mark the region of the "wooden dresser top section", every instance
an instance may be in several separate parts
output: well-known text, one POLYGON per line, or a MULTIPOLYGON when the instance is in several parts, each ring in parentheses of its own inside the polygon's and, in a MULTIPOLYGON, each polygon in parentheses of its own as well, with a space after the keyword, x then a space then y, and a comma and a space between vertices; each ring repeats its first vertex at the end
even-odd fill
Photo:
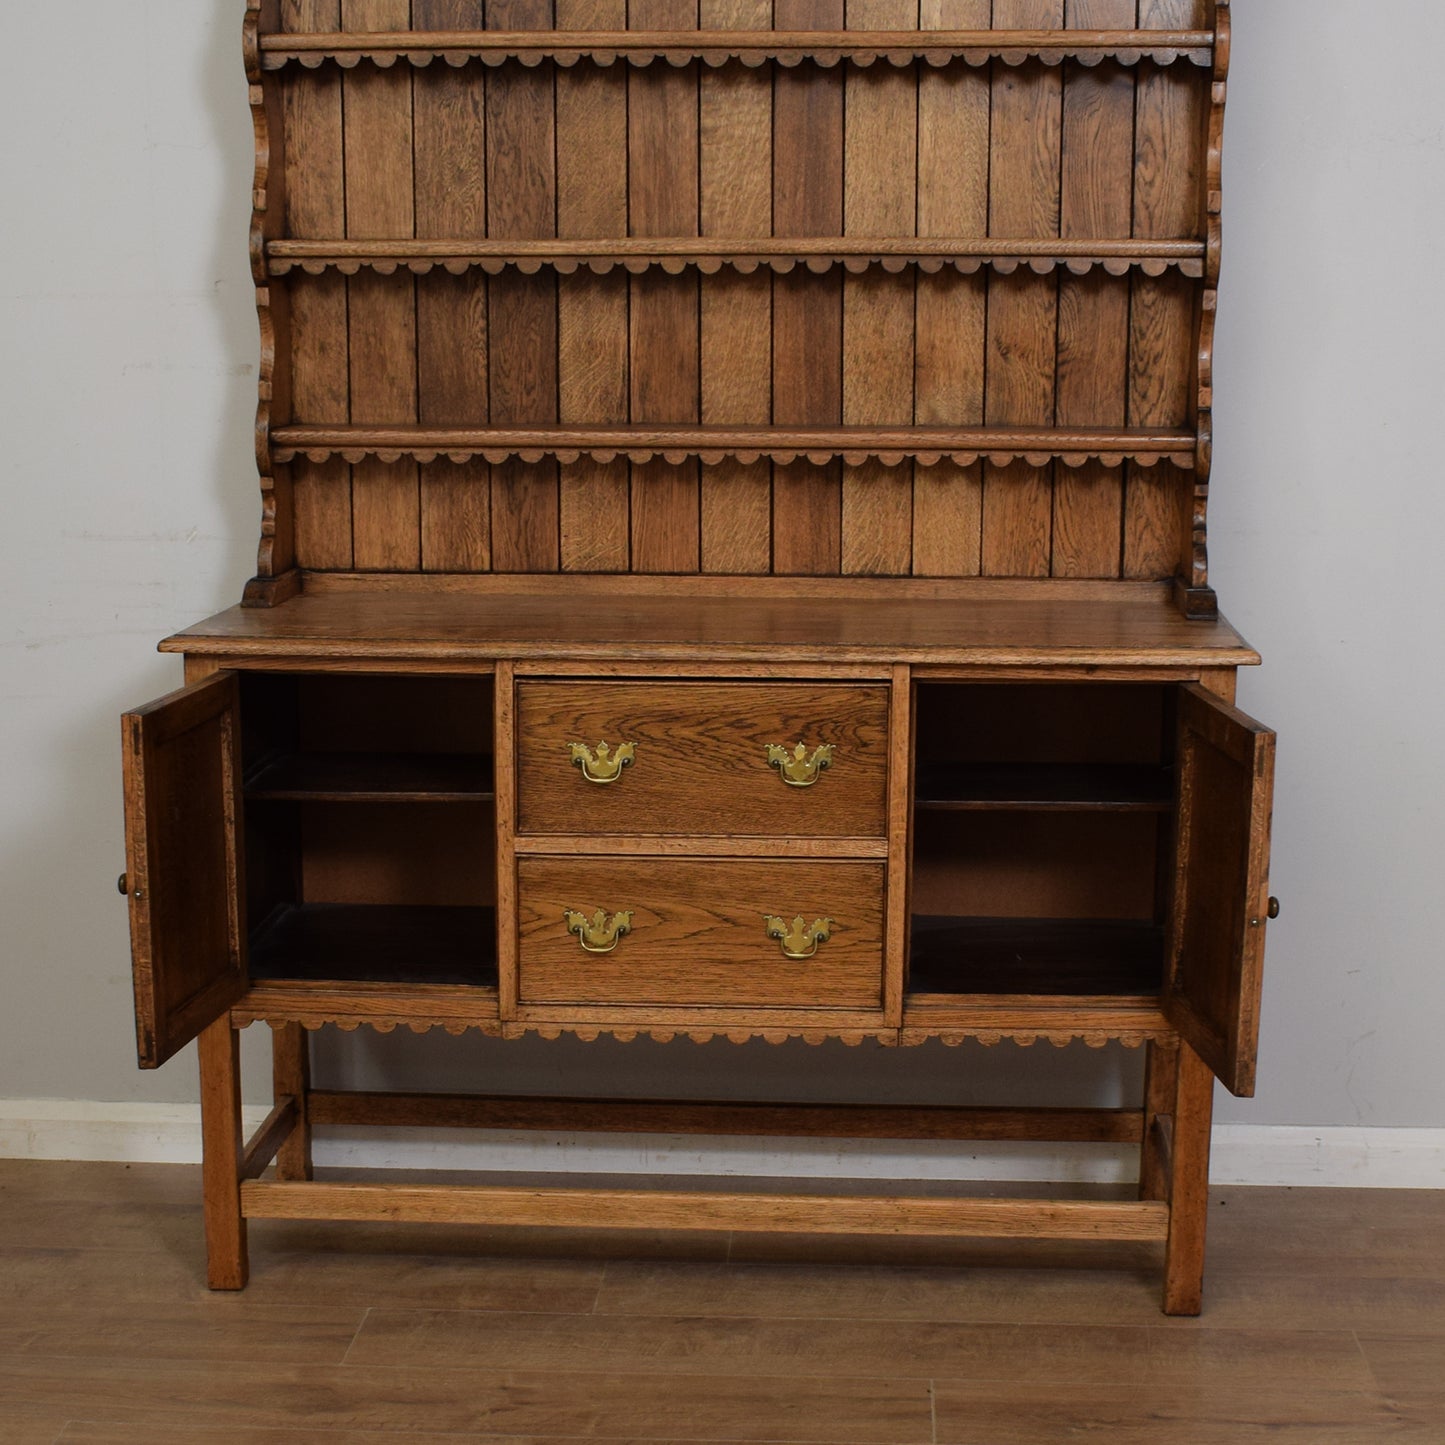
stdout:
POLYGON ((1253 665, 1260 658, 1225 621, 1187 621, 1173 608, 1165 586, 1067 584, 1027 592, 1017 585, 894 582, 755 584, 746 591, 697 579, 519 578, 493 578, 470 590, 440 592, 416 584, 372 591, 346 585, 320 586, 272 609, 233 608, 164 641, 161 650, 224 658, 311 659, 322 665, 349 659, 483 663, 497 658, 750 664, 805 670, 822 665, 1009 666, 1184 668, 1253 665))
POLYGON ((1219 162, 1229 45, 1228 0, 248 0, 247 60, 259 147, 252 252, 263 338, 257 453, 266 505, 254 606, 283 603, 299 571, 421 577, 530 573, 1178 580, 1177 601, 1195 616, 1211 616, 1204 521, 1211 456, 1211 350, 1220 253, 1219 162))

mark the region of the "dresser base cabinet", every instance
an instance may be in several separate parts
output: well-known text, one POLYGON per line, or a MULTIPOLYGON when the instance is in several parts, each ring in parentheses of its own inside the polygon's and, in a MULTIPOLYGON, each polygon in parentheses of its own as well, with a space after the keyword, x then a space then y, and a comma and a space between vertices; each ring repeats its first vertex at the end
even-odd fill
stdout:
POLYGON ((154 1067, 200 1036, 211 1283, 236 1288, 245 1281, 245 1219, 275 1217, 1161 1241, 1167 1311, 1199 1309, 1212 1080, 1253 1091, 1274 736, 1231 706, 1235 663, 1250 656, 1223 624, 1178 643, 1078 663, 1036 642, 989 661, 965 638, 932 659, 880 663, 791 651, 765 666, 733 656, 600 656, 581 638, 574 657, 496 655, 473 634, 416 645, 411 657, 313 626, 292 637, 219 619, 167 645, 186 652, 188 686, 124 719, 130 899, 140 1062, 154 1067), (328 1026, 552 1036, 876 1043, 1116 1042, 1148 1050, 1144 1095, 1135 1108, 971 1108, 437 1096, 318 1090, 309 1079, 309 1032, 328 1026), (336 1124, 753 1136, 1124 1143, 1140 1149, 1139 1199, 1124 1201, 720 1193, 312 1181, 310 1130, 336 1124), (251 1142, 241 1139, 237 1031, 256 1021, 274 1029, 275 1110, 251 1142))

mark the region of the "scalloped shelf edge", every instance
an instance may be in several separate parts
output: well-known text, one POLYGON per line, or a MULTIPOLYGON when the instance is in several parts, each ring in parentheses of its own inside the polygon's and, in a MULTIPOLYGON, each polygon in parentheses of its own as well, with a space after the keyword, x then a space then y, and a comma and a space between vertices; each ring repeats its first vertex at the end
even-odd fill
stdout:
POLYGON ((764 1026, 648 1026, 611 1023, 598 1025, 478 1020, 364 1017, 335 1010, 252 1009, 241 1005, 231 1009, 232 1024, 264 1023, 274 1030, 293 1023, 313 1032, 328 1026, 350 1033, 365 1027, 382 1034, 402 1030, 421 1035, 438 1028, 456 1037, 475 1030, 492 1037, 515 1039, 531 1033, 549 1041, 571 1036, 588 1043, 607 1036, 623 1043, 645 1039, 662 1044, 684 1039, 701 1045, 718 1040, 739 1044, 757 1041, 778 1045, 797 1040, 815 1047, 832 1041, 854 1048, 870 1041, 886 1047, 916 1047, 933 1041, 952 1048, 970 1042, 989 1048, 1006 1042, 1027 1048, 1043 1042, 1062 1049, 1079 1041, 1094 1050, 1113 1044, 1132 1049, 1170 1037, 1170 1030, 1143 1026, 1097 1028, 1057 1027, 964 1028, 953 1025, 906 1025, 901 1029, 834 1029, 764 1026))
POLYGON ((950 267, 967 276, 988 268, 1004 276, 1026 269, 1042 277, 1061 269, 1083 276, 1098 268, 1118 278, 1135 270, 1154 278, 1175 267, 1189 279, 1202 279, 1206 264, 1199 258, 1107 257, 900 257, 879 255, 771 257, 732 255, 671 257, 662 255, 644 257, 482 256, 473 254, 447 257, 269 257, 269 275, 280 278, 298 270, 315 277, 332 270, 351 277, 366 268, 387 276, 401 271, 424 276, 440 268, 455 276, 476 268, 497 276, 510 266, 529 276, 549 266, 565 276, 584 269, 603 276, 620 267, 635 275, 656 267, 675 276, 694 266, 704 274, 715 274, 726 265, 744 275, 766 268, 785 275, 800 267, 822 275, 840 265, 853 274, 860 274, 876 265, 895 275, 913 266, 930 275, 950 267))
POLYGON ((300 458, 318 465, 336 457, 352 465, 373 458, 388 466, 405 459, 424 465, 444 459, 459 464, 479 458, 496 465, 514 458, 530 464, 552 458, 562 465, 571 465, 584 456, 603 465, 619 459, 642 465, 659 459, 676 466, 694 457, 709 467, 730 460, 747 466, 765 459, 784 466, 801 460, 821 467, 837 459, 852 467, 874 460, 891 469, 909 460, 928 468, 945 460, 966 467, 982 461, 1001 467, 1020 462, 1040 468, 1055 460, 1074 470, 1094 461, 1114 470, 1127 461, 1147 469, 1168 462, 1187 472, 1195 468, 1196 442, 1192 437, 1187 448, 1119 451, 1098 449, 1042 450, 1032 448, 926 449, 838 448, 812 449, 777 447, 756 448, 549 446, 478 446, 455 448, 272 444, 272 461, 284 466, 300 458))
POLYGON ((997 59, 1015 68, 1035 60, 1052 68, 1071 60, 1091 68, 1107 59, 1129 68, 1147 61, 1164 69, 1182 60, 1208 71, 1215 65, 1212 45, 1181 47, 1123 47, 1105 50, 1069 46, 1027 47, 993 46, 955 50, 921 47, 872 51, 822 53, 799 50, 718 49, 699 47, 634 52, 556 47, 522 50, 513 49, 380 47, 324 51, 264 49, 261 56, 262 69, 271 73, 295 64, 314 71, 329 63, 350 70, 365 60, 381 69, 391 69, 402 59, 421 70, 440 60, 455 69, 477 61, 492 69, 513 61, 532 69, 549 60, 568 69, 585 59, 603 69, 619 61, 641 70, 660 60, 675 68, 683 68, 697 61, 715 69, 735 61, 752 70, 773 62, 788 70, 809 62, 828 70, 844 62, 865 70, 880 61, 902 70, 919 60, 937 70, 957 61, 977 70, 997 59))

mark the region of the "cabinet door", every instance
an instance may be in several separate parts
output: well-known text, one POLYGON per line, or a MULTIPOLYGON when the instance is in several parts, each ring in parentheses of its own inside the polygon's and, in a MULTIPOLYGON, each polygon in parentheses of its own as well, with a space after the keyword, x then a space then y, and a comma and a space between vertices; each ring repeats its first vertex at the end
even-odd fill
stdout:
POLYGON ((1275 734, 1201 688, 1192 685, 1181 689, 1178 730, 1179 797, 1174 886, 1164 1007, 1174 1024, 1231 1092, 1244 1097, 1254 1092, 1261 979, 1268 900, 1269 837, 1275 750, 1275 734))
POLYGON ((241 996, 246 982, 238 796, 238 688, 235 675, 222 673, 125 715, 123 722, 126 854, 139 1063, 151 1069, 166 1061, 241 996))

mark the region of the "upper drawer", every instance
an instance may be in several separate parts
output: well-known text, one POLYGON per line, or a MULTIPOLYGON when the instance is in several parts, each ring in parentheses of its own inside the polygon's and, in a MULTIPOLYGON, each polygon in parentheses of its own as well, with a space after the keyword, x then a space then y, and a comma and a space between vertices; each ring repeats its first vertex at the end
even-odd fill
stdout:
POLYGON ((639 682, 521 680, 517 686, 518 832, 522 834, 659 835, 785 837, 883 837, 886 833, 888 686, 881 684, 639 682), (626 745, 632 761, 617 769, 618 750, 626 745))

